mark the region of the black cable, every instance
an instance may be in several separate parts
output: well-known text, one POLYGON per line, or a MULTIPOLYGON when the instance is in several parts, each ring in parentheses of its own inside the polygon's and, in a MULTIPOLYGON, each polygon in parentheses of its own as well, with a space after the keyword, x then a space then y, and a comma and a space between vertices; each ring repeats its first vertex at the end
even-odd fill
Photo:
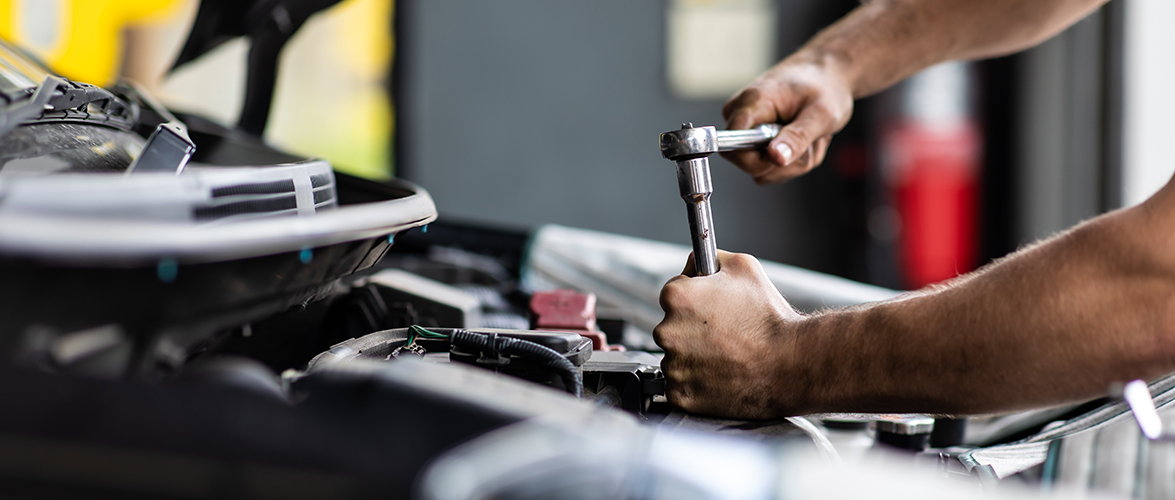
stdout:
POLYGON ((539 361, 542 366, 558 372, 568 392, 579 398, 582 394, 582 380, 575 365, 555 350, 530 341, 508 337, 494 335, 492 339, 487 335, 456 329, 451 336, 451 343, 456 346, 475 349, 482 352, 495 352, 507 355, 515 355, 539 361))

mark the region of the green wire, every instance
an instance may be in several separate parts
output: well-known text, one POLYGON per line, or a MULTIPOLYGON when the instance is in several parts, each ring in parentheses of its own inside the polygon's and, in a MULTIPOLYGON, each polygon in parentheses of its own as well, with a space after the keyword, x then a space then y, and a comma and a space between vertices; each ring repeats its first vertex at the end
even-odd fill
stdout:
POLYGON ((414 343, 417 336, 424 338, 440 339, 449 337, 449 335, 431 331, 420 326, 416 325, 411 325, 409 328, 409 333, 407 342, 405 345, 411 345, 414 343))
POLYGON ((430 338, 448 338, 450 335, 431 331, 417 325, 413 325, 409 328, 415 330, 417 334, 423 337, 430 338))

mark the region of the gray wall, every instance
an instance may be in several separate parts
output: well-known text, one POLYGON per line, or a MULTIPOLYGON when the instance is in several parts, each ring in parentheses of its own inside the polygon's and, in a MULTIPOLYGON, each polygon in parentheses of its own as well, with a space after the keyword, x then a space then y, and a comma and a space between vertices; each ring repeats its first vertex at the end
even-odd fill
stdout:
MULTIPOLYGON (((660 157, 656 136, 685 122, 722 126, 721 101, 688 101, 671 97, 664 79, 665 0, 587 0, 564 2, 541 0, 461 1, 445 0, 400 1, 400 102, 400 174, 430 190, 443 218, 524 227, 555 223, 688 244, 685 207, 677 192, 673 165, 660 157)), ((802 200, 817 180, 804 179, 784 186, 758 187, 729 163, 715 156, 711 161, 715 190, 713 205, 719 247, 816 268, 830 245, 812 241, 822 231, 820 214, 808 213, 802 200)), ((779 7, 779 55, 789 52, 838 15, 836 2, 782 1, 779 7)))
POLYGON ((1017 231, 1021 242, 1026 243, 1048 236, 1120 205, 1121 137, 1121 2, 1114 2, 1050 40, 1020 56, 1020 86, 1023 93, 1019 110, 1018 185, 1017 201, 1020 214, 1017 231))

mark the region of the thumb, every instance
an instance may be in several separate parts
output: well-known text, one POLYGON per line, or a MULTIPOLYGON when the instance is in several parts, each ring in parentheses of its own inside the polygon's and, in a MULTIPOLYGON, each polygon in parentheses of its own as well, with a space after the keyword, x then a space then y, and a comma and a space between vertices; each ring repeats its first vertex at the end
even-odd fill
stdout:
POLYGON ((822 106, 816 105, 810 105, 803 108, 793 121, 783 127, 777 137, 770 142, 769 154, 782 165, 787 165, 798 158, 799 154, 809 150, 817 138, 831 135, 836 132, 837 124, 835 117, 822 106))

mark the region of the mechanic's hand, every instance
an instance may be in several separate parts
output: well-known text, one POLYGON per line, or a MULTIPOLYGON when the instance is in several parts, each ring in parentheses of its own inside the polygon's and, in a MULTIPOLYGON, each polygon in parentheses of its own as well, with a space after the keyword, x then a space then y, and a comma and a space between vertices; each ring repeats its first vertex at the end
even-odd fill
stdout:
POLYGON ((746 129, 765 123, 788 123, 766 149, 721 153, 747 173, 760 185, 781 183, 806 173, 824 161, 832 135, 842 129, 852 115, 853 95, 848 77, 834 63, 824 63, 796 55, 785 60, 766 72, 730 99, 722 109, 729 129, 746 129))
POLYGON ((667 380, 666 395, 672 404, 690 412, 745 419, 771 418, 795 414, 795 384, 802 388, 804 377, 793 374, 796 356, 794 327, 803 317, 788 304, 767 277, 760 263, 753 256, 718 251, 720 271, 711 276, 694 277, 692 254, 683 274, 670 279, 661 292, 660 301, 666 317, 654 330, 654 338, 666 353, 661 365, 667 380))

